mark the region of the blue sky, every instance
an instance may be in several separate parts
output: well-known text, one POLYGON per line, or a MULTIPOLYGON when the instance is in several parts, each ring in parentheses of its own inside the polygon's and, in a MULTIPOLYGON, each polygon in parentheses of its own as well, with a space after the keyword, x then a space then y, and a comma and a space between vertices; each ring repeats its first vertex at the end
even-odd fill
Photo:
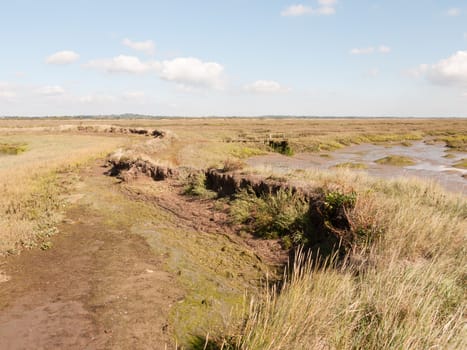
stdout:
POLYGON ((395 0, 221 1, 94 0, 90 1, 12 0, 2 2, 0 10, 0 115, 61 115, 134 113, 183 116, 227 115, 394 116, 467 116, 467 0, 395 0))

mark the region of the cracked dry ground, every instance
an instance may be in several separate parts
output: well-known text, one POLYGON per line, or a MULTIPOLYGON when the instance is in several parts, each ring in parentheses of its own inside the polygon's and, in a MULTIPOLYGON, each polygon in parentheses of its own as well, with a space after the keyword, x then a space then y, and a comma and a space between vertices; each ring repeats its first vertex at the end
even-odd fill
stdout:
POLYGON ((173 349, 177 344, 188 345, 190 335, 206 332, 217 320, 227 317, 233 304, 240 303, 245 290, 256 287, 271 263, 277 263, 272 256, 257 256, 274 246, 254 247, 254 241, 242 240, 228 230, 222 214, 215 214, 207 207, 197 205, 180 196, 167 184, 156 184, 143 180, 125 191, 116 179, 105 176, 100 162, 86 168, 80 174, 81 179, 75 186, 57 235, 52 238, 53 247, 45 251, 34 249, 0 260, 0 269, 11 279, 0 284, 0 349, 173 349), (149 197, 144 194, 145 188, 153 188, 149 197), (223 304, 224 299, 231 303, 223 304))

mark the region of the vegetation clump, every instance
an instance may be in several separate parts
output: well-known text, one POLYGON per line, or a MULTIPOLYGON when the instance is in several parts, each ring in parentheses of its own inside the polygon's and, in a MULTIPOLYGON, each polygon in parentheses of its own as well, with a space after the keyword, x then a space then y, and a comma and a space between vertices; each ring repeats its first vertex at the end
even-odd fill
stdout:
POLYGON ((291 156, 294 154, 293 150, 290 145, 288 141, 286 140, 281 141, 269 140, 268 144, 271 149, 276 152, 284 155, 291 156))
POLYGON ((333 166, 336 168, 340 168, 357 169, 367 169, 368 167, 366 164, 357 162, 347 162, 343 163, 340 163, 333 166))
POLYGON ((463 159, 458 162, 454 164, 454 167, 467 169, 467 158, 465 158, 463 159))
POLYGON ((15 144, 1 143, 0 144, 0 154, 13 155, 17 155, 22 153, 26 151, 27 149, 27 145, 25 144, 13 143, 15 144))
POLYGON ((193 173, 188 175, 185 181, 185 185, 183 190, 183 194, 188 195, 194 196, 202 198, 213 198, 217 196, 216 192, 211 191, 206 188, 206 175, 202 172, 197 173, 193 173))
POLYGON ((399 166, 403 166, 414 165, 415 161, 409 157, 396 155, 391 155, 384 157, 375 161, 375 163, 381 164, 384 165, 399 166))

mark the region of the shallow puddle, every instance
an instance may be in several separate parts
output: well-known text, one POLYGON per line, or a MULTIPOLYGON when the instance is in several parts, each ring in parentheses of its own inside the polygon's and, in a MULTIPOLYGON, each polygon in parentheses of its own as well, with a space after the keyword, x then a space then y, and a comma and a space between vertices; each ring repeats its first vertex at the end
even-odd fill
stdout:
POLYGON ((355 171, 365 171, 371 175, 387 178, 416 176, 427 179, 433 179, 450 191, 467 194, 467 179, 462 176, 467 176, 467 170, 453 167, 453 165, 467 156, 464 152, 451 152, 443 143, 427 144, 422 141, 416 141, 411 146, 395 145, 380 145, 366 144, 350 146, 327 154, 309 153, 304 153, 289 157, 276 154, 271 154, 249 158, 248 165, 256 167, 268 167, 280 172, 297 169, 308 169, 312 168, 327 169, 343 163, 362 163, 367 169, 355 169, 355 171), (389 155, 394 155, 408 157, 414 161, 414 165, 402 166, 395 166, 378 164, 374 162, 389 155))

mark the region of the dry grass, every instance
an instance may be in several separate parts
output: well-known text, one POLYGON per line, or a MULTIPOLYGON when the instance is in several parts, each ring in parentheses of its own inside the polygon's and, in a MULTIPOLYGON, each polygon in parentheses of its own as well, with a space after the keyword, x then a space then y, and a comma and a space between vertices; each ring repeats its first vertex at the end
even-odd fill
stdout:
POLYGON ((122 139, 111 137, 94 137, 78 135, 46 135, 42 136, 29 135, 7 136, 0 137, 0 143, 21 144, 28 144, 28 151, 21 154, 0 157, 0 186, 2 193, 0 200, 0 254, 13 253, 24 247, 28 248, 39 244, 55 232, 54 225, 59 218, 60 209, 63 205, 63 197, 68 186, 73 182, 72 174, 68 171, 92 158, 104 154, 122 143, 122 139))
POLYGON ((353 217, 356 222, 375 224, 384 232, 364 248, 350 252, 345 264, 328 264, 326 268, 319 269, 302 255, 297 261, 280 290, 267 289, 263 298, 254 298, 245 313, 245 321, 241 321, 239 328, 233 328, 230 336, 224 339, 224 348, 248 349, 458 349, 467 347, 465 315, 466 309, 466 288, 467 260, 465 252, 467 206, 464 198, 446 193, 432 183, 425 183, 415 179, 386 181, 372 179, 363 174, 355 174, 341 170, 334 172, 311 172, 299 174, 318 187, 355 191, 358 195, 353 217))

